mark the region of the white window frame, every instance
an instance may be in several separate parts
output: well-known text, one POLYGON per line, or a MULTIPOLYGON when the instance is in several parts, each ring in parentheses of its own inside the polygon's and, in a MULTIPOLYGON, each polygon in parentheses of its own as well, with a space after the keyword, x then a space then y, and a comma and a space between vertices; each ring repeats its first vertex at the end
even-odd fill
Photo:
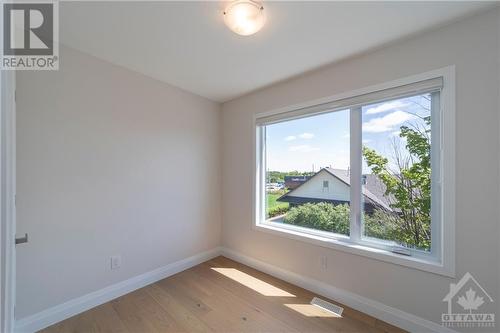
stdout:
POLYGON ((256 114, 254 118, 255 138, 254 161, 255 159, 254 214, 252 227, 258 230, 315 244, 321 246, 446 276, 455 277, 455 66, 443 68, 412 76, 301 104, 256 114), (361 235, 361 159, 361 106, 387 100, 429 92, 428 86, 435 84, 436 80, 442 80, 442 87, 438 95, 439 99, 433 98, 431 128, 433 139, 437 138, 439 144, 432 144, 440 150, 431 147, 432 161, 432 205, 433 209, 431 226, 432 242, 430 252, 398 248, 384 241, 362 239, 356 236, 361 235), (351 143, 351 173, 359 173, 360 177, 351 177, 351 212, 350 237, 291 225, 285 225, 265 220, 265 155, 265 125, 333 111, 350 109, 351 143))

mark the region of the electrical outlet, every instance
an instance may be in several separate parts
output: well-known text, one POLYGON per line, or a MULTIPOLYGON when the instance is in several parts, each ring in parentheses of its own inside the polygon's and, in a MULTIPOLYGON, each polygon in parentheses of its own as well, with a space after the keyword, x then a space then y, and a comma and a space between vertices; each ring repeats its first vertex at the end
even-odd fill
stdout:
POLYGON ((110 266, 111 270, 114 270, 120 268, 121 266, 122 261, 121 256, 111 256, 110 259, 110 266))
POLYGON ((327 256, 323 255, 321 256, 320 257, 320 265, 322 270, 326 271, 327 269, 327 256))

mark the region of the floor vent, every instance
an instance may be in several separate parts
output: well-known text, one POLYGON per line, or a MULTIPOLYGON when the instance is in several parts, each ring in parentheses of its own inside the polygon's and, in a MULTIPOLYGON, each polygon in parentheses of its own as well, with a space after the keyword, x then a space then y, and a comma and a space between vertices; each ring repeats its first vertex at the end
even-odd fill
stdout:
POLYGON ((311 304, 319 307, 334 314, 338 316, 341 316, 343 312, 344 308, 326 301, 316 297, 314 297, 311 302, 311 304))

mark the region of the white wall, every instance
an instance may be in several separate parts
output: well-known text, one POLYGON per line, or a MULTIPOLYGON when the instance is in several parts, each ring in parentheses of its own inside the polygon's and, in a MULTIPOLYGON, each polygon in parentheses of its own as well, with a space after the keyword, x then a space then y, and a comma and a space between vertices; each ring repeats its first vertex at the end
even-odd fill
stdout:
MULTIPOLYGON (((441 301, 449 289, 449 283, 456 281, 467 271, 471 272, 496 301, 500 301, 498 236, 499 232, 499 125, 498 36, 500 28, 497 10, 491 11, 442 28, 321 69, 267 88, 223 104, 223 245, 251 257, 303 275, 311 277, 438 323, 447 305, 441 301), (457 279, 450 278, 289 239, 252 229, 253 137, 253 114, 353 90, 444 67, 456 64, 457 89, 456 142, 456 267, 457 279), (327 255, 329 271, 324 272, 320 270, 320 255, 327 255)), ((335 41, 329 41, 335 47, 335 41)))
POLYGON ((17 318, 21 318, 115 283, 215 247, 220 244, 220 138, 220 105, 160 82, 67 48, 62 47, 60 70, 51 72, 18 72, 17 89, 17 234, 29 233, 29 243, 17 247, 17 318), (122 268, 110 271, 108 257, 118 254, 123 256, 122 268))

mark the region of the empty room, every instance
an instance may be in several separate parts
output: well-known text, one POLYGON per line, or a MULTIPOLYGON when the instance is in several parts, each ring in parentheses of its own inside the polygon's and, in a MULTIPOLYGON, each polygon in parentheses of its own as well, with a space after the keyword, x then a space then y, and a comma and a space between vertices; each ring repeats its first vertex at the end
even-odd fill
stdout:
POLYGON ((492 1, 106 1, 2 0, 0 12, 0 106, 0 333, 9 333, 332 332, 394 333, 399 332, 500 333, 500 2, 492 1))

